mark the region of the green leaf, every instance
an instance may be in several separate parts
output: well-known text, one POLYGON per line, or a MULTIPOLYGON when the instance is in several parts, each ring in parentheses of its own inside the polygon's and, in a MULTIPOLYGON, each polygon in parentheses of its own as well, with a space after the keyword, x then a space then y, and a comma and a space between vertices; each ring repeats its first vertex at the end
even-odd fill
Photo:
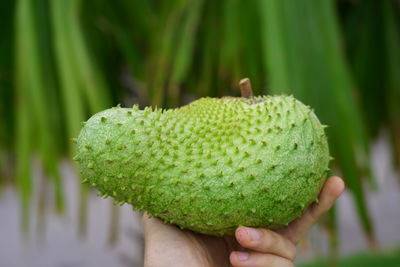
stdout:
POLYGON ((269 72, 269 80, 272 93, 289 93, 315 108, 317 114, 322 122, 330 126, 327 131, 330 138, 330 146, 332 154, 337 160, 349 188, 354 194, 354 201, 365 232, 371 239, 374 233, 365 200, 361 177, 370 175, 368 157, 368 143, 362 118, 360 113, 359 104, 353 94, 354 85, 344 58, 342 49, 339 45, 339 34, 335 18, 333 5, 330 1, 308 0, 300 1, 272 0, 270 1, 259 1, 262 20, 265 52, 265 64, 269 72))
POLYGON ((391 130, 391 134, 393 145, 393 156, 394 162, 397 168, 400 169, 400 107, 399 103, 400 99, 400 30, 398 18, 398 14, 395 13, 394 3, 390 1, 382 1, 383 8, 384 26, 385 31, 384 34, 386 45, 386 52, 385 56, 387 64, 386 79, 387 101, 387 111, 389 115, 389 129, 391 130))

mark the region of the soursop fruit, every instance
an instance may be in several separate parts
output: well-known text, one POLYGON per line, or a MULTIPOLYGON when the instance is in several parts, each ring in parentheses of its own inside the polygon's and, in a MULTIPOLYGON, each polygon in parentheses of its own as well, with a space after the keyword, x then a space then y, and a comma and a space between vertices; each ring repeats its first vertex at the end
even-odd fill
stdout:
POLYGON ((236 227, 241 225, 274 229, 284 226, 297 217, 315 200, 329 172, 328 165, 330 159, 327 140, 323 127, 311 109, 291 96, 260 96, 247 98, 242 97, 202 98, 180 108, 166 110, 147 108, 140 110, 137 105, 130 108, 115 107, 96 114, 86 122, 77 140, 77 159, 84 182, 100 190, 100 195, 113 197, 117 203, 129 203, 137 210, 147 211, 149 215, 158 217, 167 222, 199 233, 215 235, 233 234, 236 227))

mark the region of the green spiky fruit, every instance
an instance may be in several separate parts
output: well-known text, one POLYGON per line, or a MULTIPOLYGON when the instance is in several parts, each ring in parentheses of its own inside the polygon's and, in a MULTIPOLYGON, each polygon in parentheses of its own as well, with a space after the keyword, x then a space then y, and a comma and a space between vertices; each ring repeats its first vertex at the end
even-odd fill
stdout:
POLYGON ((238 225, 275 229, 283 226, 299 216, 306 207, 315 200, 327 176, 329 157, 327 140, 322 126, 311 109, 290 96, 263 96, 248 98, 203 98, 183 107, 171 110, 127 108, 118 107, 106 110, 95 115, 87 121, 78 138, 77 159, 80 163, 82 178, 106 196, 111 196, 119 203, 130 203, 135 209, 144 211, 163 220, 200 233, 216 235, 232 234, 238 225))

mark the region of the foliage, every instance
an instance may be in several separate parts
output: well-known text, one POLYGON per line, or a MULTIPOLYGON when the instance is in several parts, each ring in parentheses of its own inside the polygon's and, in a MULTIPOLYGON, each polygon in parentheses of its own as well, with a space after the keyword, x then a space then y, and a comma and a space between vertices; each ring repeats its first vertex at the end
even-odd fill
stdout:
MULTIPOLYGON (((342 258, 344 259, 339 259, 337 266, 344 267, 356 267, 360 266, 365 267, 374 266, 397 267, 400 261, 400 250, 396 250, 398 251, 394 251, 382 253, 359 253, 342 258)), ((304 267, 318 267, 329 266, 329 262, 326 260, 320 260, 312 262, 300 264, 297 266, 304 267)))

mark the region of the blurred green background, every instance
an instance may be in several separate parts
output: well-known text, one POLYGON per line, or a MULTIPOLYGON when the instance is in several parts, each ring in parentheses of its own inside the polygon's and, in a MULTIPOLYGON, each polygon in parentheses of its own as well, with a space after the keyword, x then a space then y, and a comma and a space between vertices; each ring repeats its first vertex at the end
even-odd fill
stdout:
MULTIPOLYGON (((353 213, 357 215, 357 227, 363 231, 364 241, 371 250, 377 248, 376 233, 367 199, 369 194, 381 190, 371 160, 371 147, 384 132, 389 163, 386 167, 398 171, 400 166, 400 54, 399 1, 391 0, 189 0, 158 1, 154 0, 2 0, 0 6, 0 188, 3 193, 11 187, 18 195, 20 231, 27 237, 33 232, 46 232, 46 214, 56 212, 63 218, 69 210, 64 184, 66 177, 60 162, 73 158, 74 150, 73 138, 77 136, 82 122, 97 112, 120 103, 125 107, 137 103, 142 107, 150 105, 166 108, 178 107, 202 96, 240 95, 237 84, 243 76, 251 79, 255 94, 292 94, 313 108, 323 123, 329 125, 327 129, 331 151, 335 159, 332 164, 333 173, 343 176, 351 197, 353 213), (45 180, 35 178, 33 164, 38 165, 45 180), (40 227, 32 229, 32 218, 38 218, 40 227)), ((337 209, 333 209, 320 226, 328 233, 330 262, 348 266, 337 259, 340 248, 337 209)), ((88 189, 83 184, 76 191, 76 206, 78 234, 84 238, 87 234, 87 217, 90 212, 88 189)), ((110 243, 117 242, 120 207, 112 207, 110 214, 110 243)), ((66 163, 74 170, 73 163, 66 163)))

